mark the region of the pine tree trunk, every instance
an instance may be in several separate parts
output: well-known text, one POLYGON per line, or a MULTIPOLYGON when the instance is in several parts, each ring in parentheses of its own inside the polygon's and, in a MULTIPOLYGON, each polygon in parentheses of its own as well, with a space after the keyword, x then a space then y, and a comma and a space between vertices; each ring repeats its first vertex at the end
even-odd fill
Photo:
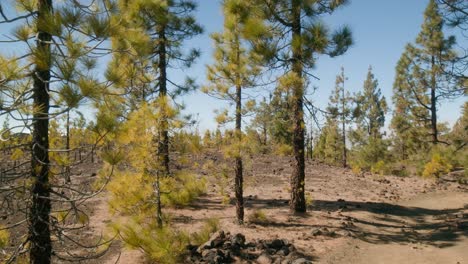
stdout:
POLYGON ((156 205, 156 219, 158 227, 161 228, 163 227, 162 210, 161 198, 160 181, 160 177, 159 173, 157 173, 155 187, 156 205))
POLYGON ((65 170, 65 178, 67 183, 70 183, 71 181, 71 169, 69 163, 71 162, 70 155, 71 154, 70 151, 71 151, 70 146, 70 112, 68 109, 67 113, 66 128, 66 141, 67 159, 67 164, 65 170))
MULTIPOLYGON (((240 150, 239 150, 235 159, 235 186, 236 206, 236 210, 237 220, 239 224, 244 224, 244 213, 243 190, 243 163, 240 150)), ((235 131, 237 139, 239 145, 236 147, 240 148, 242 139, 241 121, 242 115, 241 86, 237 84, 236 91, 236 115, 235 119, 236 127, 235 126, 236 131, 235 131)))
POLYGON ((343 168, 346 168, 347 166, 347 158, 346 139, 346 124, 345 105, 345 101, 344 82, 344 73, 342 77, 343 77, 342 98, 342 107, 341 111, 342 121, 342 136, 343 152, 342 162, 343 168))
POLYGON ((48 94, 50 75, 50 47, 51 35, 43 30, 40 26, 45 25, 43 20, 51 14, 52 10, 52 0, 39 0, 37 4, 38 10, 37 18, 38 22, 37 43, 38 52, 47 54, 48 61, 45 68, 36 66, 33 76, 33 102, 35 111, 33 115, 33 128, 31 168, 31 192, 32 198, 28 217, 29 225, 29 236, 30 246, 29 251, 30 263, 35 264, 46 264, 51 262, 51 255, 52 249, 50 233, 50 219, 49 217, 51 209, 49 178, 49 157, 48 153, 49 143, 48 137, 49 123, 49 92, 48 94))
MULTIPOLYGON (((293 94, 294 98, 293 109, 294 128, 293 135, 293 153, 294 157, 293 170, 290 181, 291 187, 290 211, 296 213, 306 212, 305 193, 305 168, 304 145, 304 131, 303 108, 303 98, 304 90, 302 82, 296 82, 295 87, 293 87, 293 94)), ((296 44, 292 44, 292 70, 296 75, 296 77, 302 79, 302 73, 303 69, 302 62, 302 46, 295 43, 301 39, 301 0, 292 0, 292 42, 296 44)))
POLYGON ((437 107, 436 88, 435 67, 435 58, 436 57, 432 56, 432 62, 431 60, 432 66, 432 70, 431 68, 432 73, 431 80, 431 103, 430 107, 431 115, 431 120, 432 140, 432 144, 435 144, 434 145, 438 143, 438 139, 437 118, 437 107))
MULTIPOLYGON (((160 42, 158 51, 158 55, 159 61, 158 60, 159 76, 159 97, 165 100, 167 96, 167 59, 166 61, 167 49, 166 51, 167 40, 165 34, 165 26, 161 25, 158 31, 159 40, 160 42)), ((170 173, 169 166, 169 143, 168 126, 168 122, 167 117, 165 113, 167 109, 163 109, 162 112, 164 113, 161 119, 158 148, 159 159, 162 166, 163 175, 167 177, 170 173)))

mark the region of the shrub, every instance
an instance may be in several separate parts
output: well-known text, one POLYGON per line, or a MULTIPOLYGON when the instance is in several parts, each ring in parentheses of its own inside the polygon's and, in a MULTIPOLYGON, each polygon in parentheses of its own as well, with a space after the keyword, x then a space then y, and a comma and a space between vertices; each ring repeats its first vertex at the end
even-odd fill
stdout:
POLYGON ((387 174, 388 170, 386 163, 382 160, 379 161, 371 166, 371 172, 375 174, 379 174, 382 175, 387 174))
POLYGON ((313 199, 311 193, 307 192, 305 195, 306 204, 307 206, 311 206, 313 203, 313 199))
POLYGON ((169 177, 161 179, 161 188, 165 193, 165 190, 171 190, 161 196, 161 201, 163 205, 174 206, 187 206, 202 194, 206 193, 206 189, 207 181, 204 177, 198 179, 196 175, 185 172, 179 172, 173 177, 169 177))
POLYGON ((138 249, 144 252, 147 258, 158 263, 171 264, 182 263, 182 258, 186 250, 186 247, 190 241, 189 237, 185 232, 177 231, 167 226, 159 229, 155 223, 146 223, 140 219, 135 218, 130 220, 126 220, 125 223, 118 224, 114 224, 114 228, 119 234, 125 245, 132 249, 138 249))
POLYGON ((280 143, 275 146, 274 153, 277 155, 283 156, 287 156, 291 155, 293 150, 292 146, 287 144, 282 144, 280 143))
POLYGON ((190 240, 193 245, 201 245, 208 241, 213 233, 214 233, 219 230, 219 219, 213 218, 209 218, 211 219, 206 220, 203 226, 199 232, 196 232, 192 234, 190 240))
POLYGON ((358 175, 362 173, 362 168, 360 166, 353 162, 351 162, 351 169, 354 174, 358 175))
POLYGON ((388 146, 388 142, 384 140, 380 139, 371 139, 368 144, 356 147, 352 154, 350 163, 352 168, 355 173, 359 171, 370 171, 374 173, 384 174, 388 172, 388 166, 383 161, 389 159, 388 146))
POLYGON ((261 210, 256 209, 249 215, 248 220, 248 222, 255 224, 262 224, 268 222, 268 220, 266 214, 261 210))
MULTIPOLYGON (((4 248, 8 245, 9 241, 9 235, 8 231, 4 230, 0 230, 0 249, 4 248)), ((0 226, 0 229, 4 227, 0 226)))
POLYGON ((452 166, 448 160, 440 155, 439 153, 435 153, 432 157, 431 161, 425 164, 422 174, 423 177, 438 177, 449 172, 452 168, 452 166))

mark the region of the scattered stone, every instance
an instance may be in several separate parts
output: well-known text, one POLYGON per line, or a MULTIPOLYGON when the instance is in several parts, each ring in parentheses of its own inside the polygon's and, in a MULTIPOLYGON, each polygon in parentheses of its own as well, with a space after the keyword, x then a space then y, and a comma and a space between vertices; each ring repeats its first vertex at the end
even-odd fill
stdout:
POLYGON ((187 250, 188 255, 184 263, 212 264, 229 263, 245 263, 273 264, 312 263, 306 260, 299 256, 294 246, 287 240, 277 238, 269 240, 257 240, 246 243, 245 235, 239 234, 231 235, 229 232, 218 231, 212 235, 208 241, 199 247, 188 245, 187 250))
POLYGON ((272 242, 268 241, 266 242, 266 246, 269 248, 277 250, 281 249, 284 245, 285 247, 285 242, 283 240, 277 239, 273 239, 275 240, 270 241, 272 242))
POLYGON ((321 230, 318 228, 316 230, 315 228, 312 232, 312 235, 315 236, 319 236, 323 234, 321 230))
POLYGON ((272 264, 273 262, 272 258, 266 253, 264 251, 256 260, 257 263, 260 264, 272 264))
POLYGON ((231 240, 231 243, 234 245, 238 245, 242 247, 245 246, 245 242, 246 240, 244 235, 239 233, 235 235, 234 235, 231 240))
POLYGON ((198 251, 200 254, 202 250, 207 249, 215 248, 221 246, 225 241, 226 236, 225 235, 224 231, 221 230, 214 233, 207 242, 199 247, 198 251))
POLYGON ((290 264, 312 264, 312 262, 304 258, 300 258, 295 260, 290 264))

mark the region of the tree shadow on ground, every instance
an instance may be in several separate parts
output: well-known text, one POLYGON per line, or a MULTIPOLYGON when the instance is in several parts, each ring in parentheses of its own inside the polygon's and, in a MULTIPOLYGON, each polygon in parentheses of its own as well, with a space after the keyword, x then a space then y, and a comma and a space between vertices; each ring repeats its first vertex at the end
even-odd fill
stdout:
MULTIPOLYGON (((297 216, 294 221, 283 222, 267 221, 258 225, 282 228, 327 228, 337 232, 330 232, 334 237, 338 231, 345 231, 352 237, 373 244, 381 244, 396 243, 400 244, 417 243, 435 246, 440 248, 452 246, 463 238, 468 236, 468 212, 466 208, 446 209, 441 210, 418 207, 404 206, 380 202, 345 201, 340 199, 336 201, 315 200, 308 209, 308 213, 297 216), (313 217, 315 213, 322 213, 329 224, 319 225, 307 224, 306 218, 313 217)), ((255 198, 248 202, 249 207, 257 209, 288 208, 288 200, 282 199, 259 199, 255 198)))
POLYGON ((348 215, 344 217, 335 217, 335 220, 342 221, 342 228, 348 231, 356 238, 369 243, 377 244, 400 243, 398 244, 417 243, 441 247, 448 247, 453 245, 464 237, 468 237, 468 220, 465 208, 447 209, 431 209, 419 207, 404 206, 386 203, 362 202, 338 200, 339 201, 326 201, 320 200, 315 202, 310 211, 339 211, 341 215, 348 215))
MULTIPOLYGON (((450 247, 468 235, 468 208, 444 209, 438 210, 419 207, 404 206, 381 202, 371 202, 349 201, 339 199, 335 201, 323 200, 314 200, 313 204, 308 207, 308 213, 290 216, 287 221, 275 220, 275 216, 268 220, 254 223, 259 226, 302 231, 309 235, 315 229, 327 229, 333 231, 320 236, 339 237, 344 235, 373 244, 385 244, 394 243, 403 244, 416 243, 435 246, 440 248, 450 247), (324 219, 323 223, 316 224, 309 219, 317 216, 324 219)), ((263 210, 268 214, 269 209, 281 209, 288 210, 288 199, 262 199, 255 196, 247 196, 245 200, 245 208, 263 210)), ((199 198, 196 202, 186 209, 193 210, 214 210, 220 212, 233 205, 223 205, 220 198, 204 196, 199 198)), ((177 219, 182 222, 191 221, 190 219, 177 219)), ((234 218, 233 214, 221 218, 234 218)))

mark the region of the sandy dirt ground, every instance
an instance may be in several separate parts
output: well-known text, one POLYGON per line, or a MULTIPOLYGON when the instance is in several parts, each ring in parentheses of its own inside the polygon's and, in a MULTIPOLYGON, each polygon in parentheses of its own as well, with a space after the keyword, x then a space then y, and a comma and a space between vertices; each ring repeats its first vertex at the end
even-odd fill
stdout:
MULTIPOLYGON (((213 180, 208 186, 208 193, 196 201, 192 206, 181 209, 168 209, 175 227, 192 232, 198 229, 208 218, 218 218, 221 222, 221 228, 232 233, 243 233, 248 240, 277 238, 286 239, 293 243, 299 251, 314 263, 423 263, 427 264, 444 263, 463 264, 468 262, 468 187, 454 182, 438 182, 433 179, 425 179, 414 177, 381 176, 369 174, 355 175, 349 170, 308 162, 306 173, 306 194, 312 200, 305 215, 290 215, 288 207, 289 189, 288 179, 292 170, 289 159, 284 157, 259 156, 248 161, 245 176, 245 202, 246 220, 255 210, 261 210, 267 217, 267 221, 253 224, 248 222, 242 227, 235 224, 235 212, 233 204, 222 204, 222 199, 217 186, 213 180)), ((145 263, 143 256, 139 251, 124 249, 120 243, 115 243, 105 258, 93 263, 145 263)), ((111 217, 106 207, 106 196, 100 196, 93 201, 90 227, 95 233, 104 232, 111 217)), ((210 179, 212 172, 199 169, 199 173, 204 174, 210 179)), ((216 157, 198 157, 203 161, 212 159, 216 162, 216 157)))

